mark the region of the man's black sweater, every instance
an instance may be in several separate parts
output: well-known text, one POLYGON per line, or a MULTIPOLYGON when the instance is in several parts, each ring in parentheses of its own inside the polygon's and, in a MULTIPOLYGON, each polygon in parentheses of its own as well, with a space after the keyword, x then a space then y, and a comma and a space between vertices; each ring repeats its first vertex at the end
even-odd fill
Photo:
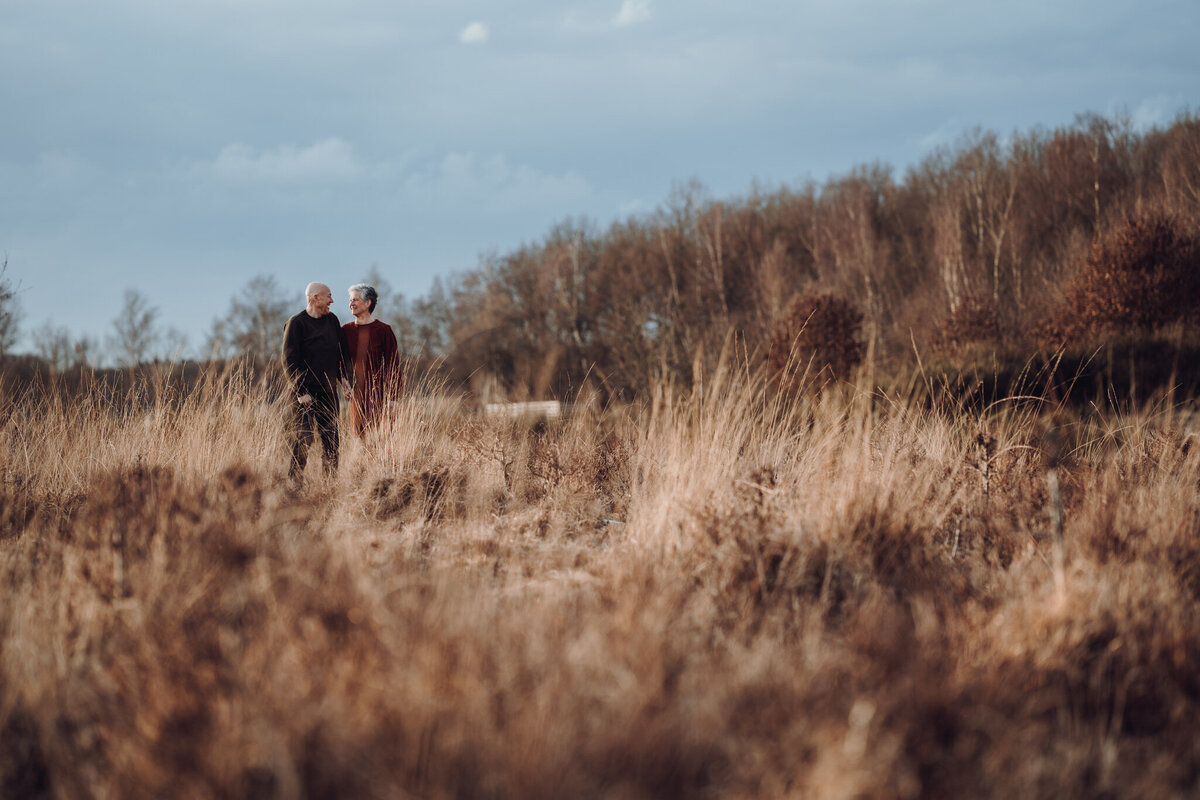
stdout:
POLYGON ((348 377, 351 366, 347 340, 336 315, 330 312, 316 319, 305 310, 292 316, 285 326, 282 353, 283 367, 296 395, 311 394, 332 394, 336 392, 336 384, 339 378, 348 377))

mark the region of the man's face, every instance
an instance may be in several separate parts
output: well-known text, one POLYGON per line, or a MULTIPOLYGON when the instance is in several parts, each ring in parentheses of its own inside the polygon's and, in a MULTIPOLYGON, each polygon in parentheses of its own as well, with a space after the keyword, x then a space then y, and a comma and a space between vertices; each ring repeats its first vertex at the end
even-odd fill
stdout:
POLYGON ((309 300, 310 305, 317 316, 321 316, 329 312, 330 307, 333 301, 332 295, 329 289, 324 289, 310 296, 309 300))

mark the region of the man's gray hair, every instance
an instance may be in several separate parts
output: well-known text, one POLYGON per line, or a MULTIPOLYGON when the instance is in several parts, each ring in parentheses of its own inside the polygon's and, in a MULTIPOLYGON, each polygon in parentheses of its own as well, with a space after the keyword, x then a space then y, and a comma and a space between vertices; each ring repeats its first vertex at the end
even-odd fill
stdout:
POLYGON ((372 314, 377 306, 378 294, 375 288, 365 283, 358 283, 349 287, 348 292, 358 292, 361 298, 368 303, 369 310, 372 314))

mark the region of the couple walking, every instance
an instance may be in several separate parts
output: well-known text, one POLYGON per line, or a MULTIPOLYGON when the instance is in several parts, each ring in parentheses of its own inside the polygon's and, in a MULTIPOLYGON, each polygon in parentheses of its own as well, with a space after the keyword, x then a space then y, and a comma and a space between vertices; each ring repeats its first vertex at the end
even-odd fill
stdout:
POLYGON ((361 436, 378 422, 387 404, 398 398, 403 379, 396 338, 390 326, 372 317, 379 297, 374 287, 363 283, 349 287, 349 308, 355 319, 343 326, 330 310, 333 300, 329 286, 314 282, 306 287, 306 308, 289 319, 284 330, 282 358, 290 393, 291 417, 291 457, 289 476, 294 483, 303 473, 315 429, 321 440, 326 474, 336 471, 339 444, 338 423, 341 394, 349 401, 351 423, 355 434, 361 436))

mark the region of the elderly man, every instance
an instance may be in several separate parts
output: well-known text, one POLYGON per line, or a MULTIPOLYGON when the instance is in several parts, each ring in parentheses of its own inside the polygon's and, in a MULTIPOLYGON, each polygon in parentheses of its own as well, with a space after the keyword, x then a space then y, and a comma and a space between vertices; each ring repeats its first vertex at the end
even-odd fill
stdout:
POLYGON ((323 451, 323 465, 327 476, 335 473, 338 460, 338 418, 339 412, 338 383, 349 378, 350 360, 346 337, 335 314, 331 313, 332 293, 326 285, 314 282, 306 287, 307 308, 289 319, 285 327, 282 351, 283 366, 289 383, 292 412, 292 454, 288 477, 296 483, 304 471, 315 427, 321 439, 323 451))

